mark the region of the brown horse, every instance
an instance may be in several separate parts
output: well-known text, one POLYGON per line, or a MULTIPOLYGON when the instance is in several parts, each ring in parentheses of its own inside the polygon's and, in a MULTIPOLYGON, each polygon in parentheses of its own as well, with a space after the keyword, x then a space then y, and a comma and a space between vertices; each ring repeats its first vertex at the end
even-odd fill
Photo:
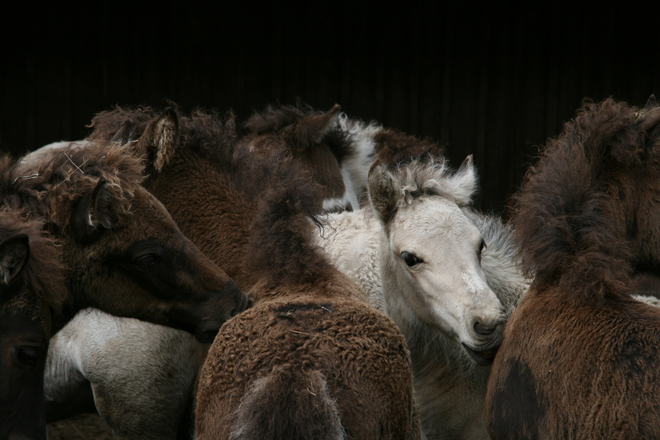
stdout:
POLYGON ((63 268, 60 262, 60 256, 54 242, 43 234, 41 221, 26 221, 22 212, 0 209, 0 439, 46 439, 46 429, 44 417, 44 393, 43 389, 44 369, 51 329, 51 314, 60 312, 66 293, 63 268))
POLYGON ((139 159, 125 153, 123 146, 113 145, 103 149, 92 146, 84 149, 66 149, 34 167, 17 166, 8 176, 4 205, 15 208, 23 208, 31 217, 45 219, 44 228, 56 239, 61 250, 69 291, 61 312, 53 320, 52 331, 56 332, 82 308, 93 307, 121 316, 132 317, 189 331, 202 341, 211 341, 225 320, 247 307, 247 297, 238 289, 233 281, 210 261, 183 235, 161 203, 141 186, 143 167, 139 159))
POLYGON ((652 98, 643 110, 609 99, 597 104, 587 102, 558 138, 549 141, 538 163, 528 171, 521 191, 516 195, 513 223, 522 250, 524 268, 535 280, 533 286, 514 312, 505 330, 504 341, 495 359, 489 383, 486 410, 487 425, 493 439, 660 439, 660 355, 657 349, 660 339, 660 309, 631 299, 636 287, 631 277, 634 269, 657 272, 660 267, 660 235, 658 219, 660 212, 660 110, 652 98))
MULTIPOLYGON (((144 158, 151 173, 145 184, 168 208, 184 232, 244 288, 251 287, 256 300, 255 311, 232 323, 248 329, 249 335, 235 334, 236 328, 231 326, 212 350, 211 365, 228 356, 243 356, 246 368, 259 368, 250 359, 251 345, 270 346, 273 363, 248 378, 238 371, 227 370, 227 374, 236 376, 240 387, 230 391, 234 398, 225 402, 235 410, 240 402, 239 389, 268 374, 270 366, 281 373, 269 387, 280 381, 312 380, 309 391, 327 392, 319 407, 304 401, 295 401, 295 410, 310 415, 318 410, 317 419, 290 420, 290 425, 281 425, 289 435, 296 435, 295 429, 326 429, 328 416, 335 424, 332 432, 343 429, 361 438, 407 438, 419 436, 418 422, 413 412, 409 361, 403 338, 391 321, 354 297, 364 295, 349 280, 330 267, 308 241, 310 223, 305 214, 319 211, 323 192, 311 188, 312 174, 307 170, 300 179, 292 177, 304 162, 295 160, 286 146, 292 140, 276 129, 260 140, 265 154, 241 155, 241 144, 234 149, 233 119, 224 121, 213 115, 197 113, 188 119, 169 109, 146 124, 141 120, 144 110, 136 116, 116 112, 99 115, 94 121, 96 130, 92 137, 94 142, 106 142, 118 132, 140 136, 132 145, 138 155, 144 158), (295 335, 317 318, 329 328, 327 335, 311 326, 308 349, 303 338, 297 340, 303 344, 294 354, 288 342, 279 346, 277 333, 294 321, 293 331, 284 330, 285 335, 295 335), (283 212, 262 211, 262 227, 254 230, 249 226, 259 215, 258 205, 269 188, 282 188, 287 197, 279 195, 283 212), (296 355, 307 357, 325 356, 328 360, 302 371, 292 370, 278 359, 296 355), (263 319, 276 319, 272 333, 260 335, 263 319), (228 345, 227 340, 236 336, 247 340, 245 348, 240 344, 228 345), (245 168, 253 170, 268 170, 268 174, 255 174, 245 179, 245 168), (309 204, 302 213, 295 200, 309 204), (374 368, 363 367, 357 359, 364 360, 374 368), (332 403, 335 398, 343 419, 332 403), (388 371, 388 378, 382 381, 382 371, 388 371), (387 403, 374 406, 376 400, 387 403)), ((216 413, 210 394, 222 393, 208 366, 209 376, 204 376, 197 411, 200 438, 227 422, 225 415, 216 413)), ((300 144, 322 138, 328 124, 319 124, 317 118, 302 118, 294 132, 301 135, 300 144)), ((231 429, 242 429, 249 410, 231 429)), ((280 409, 270 408, 275 417, 290 417, 280 409)), ((258 422, 245 429, 257 429, 258 422)), ((254 404, 260 398, 252 393, 254 404)))

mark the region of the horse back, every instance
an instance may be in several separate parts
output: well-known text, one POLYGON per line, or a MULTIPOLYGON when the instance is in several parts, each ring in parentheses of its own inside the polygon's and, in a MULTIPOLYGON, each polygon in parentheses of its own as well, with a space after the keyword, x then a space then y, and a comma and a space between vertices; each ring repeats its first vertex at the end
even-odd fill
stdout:
POLYGON ((394 324, 384 315, 366 305, 350 300, 307 297, 286 301, 274 301, 259 304, 234 318, 224 326, 215 341, 200 376, 197 406, 197 435, 199 439, 212 438, 301 438, 332 439, 351 438, 371 439, 380 438, 418 438, 419 434, 410 381, 409 355, 403 337, 394 324))
POLYGON ((530 292, 515 311, 505 331, 504 340, 491 374, 486 404, 486 418, 492 439, 601 439, 645 439, 660 438, 660 353, 656 350, 660 336, 660 309, 625 297, 608 297, 597 303, 580 303, 567 305, 563 295, 555 289, 540 293, 530 292))

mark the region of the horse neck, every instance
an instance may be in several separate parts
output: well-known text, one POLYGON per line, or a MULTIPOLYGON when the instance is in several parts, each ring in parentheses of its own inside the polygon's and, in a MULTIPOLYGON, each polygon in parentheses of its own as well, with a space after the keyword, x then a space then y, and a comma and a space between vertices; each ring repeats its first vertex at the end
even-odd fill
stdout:
POLYGON ((380 223, 365 209, 355 211, 327 214, 320 218, 323 228, 317 229, 316 242, 324 251, 326 256, 333 265, 352 280, 362 291, 367 296, 361 295, 358 299, 363 301, 367 300, 371 305, 379 310, 384 311, 378 256, 378 244, 380 223))
POLYGON ((243 288, 247 288, 255 282, 244 269, 245 251, 249 237, 249 224, 256 215, 255 202, 242 197, 234 187, 228 174, 223 172, 209 161, 196 157, 188 157, 175 160, 161 173, 149 178, 145 185, 164 205, 182 232, 210 259, 222 269, 243 288))

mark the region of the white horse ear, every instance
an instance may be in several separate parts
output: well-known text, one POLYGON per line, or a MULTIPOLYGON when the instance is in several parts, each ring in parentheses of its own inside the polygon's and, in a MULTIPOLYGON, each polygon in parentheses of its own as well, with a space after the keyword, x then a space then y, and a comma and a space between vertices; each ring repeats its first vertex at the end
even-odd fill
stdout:
POLYGON ((161 115, 150 122, 141 137, 139 138, 134 150, 137 155, 145 157, 148 162, 148 166, 157 172, 161 172, 173 156, 178 142, 179 124, 178 117, 175 110, 171 108, 167 108, 161 115))
POLYGON ((456 172, 450 179, 453 186, 453 193, 457 204, 462 207, 471 205, 473 201, 473 197, 478 189, 478 180, 477 171, 473 163, 473 156, 469 154, 456 172))
POLYGON ((394 178, 387 168, 377 161, 372 167, 368 175, 368 190, 370 202, 372 207, 383 223, 388 223, 391 219, 395 212, 398 199, 400 195, 394 178))
POLYGON ((18 276, 25 266, 29 256, 29 239, 27 235, 22 234, 9 238, 0 244, 0 284, 8 285, 18 276))

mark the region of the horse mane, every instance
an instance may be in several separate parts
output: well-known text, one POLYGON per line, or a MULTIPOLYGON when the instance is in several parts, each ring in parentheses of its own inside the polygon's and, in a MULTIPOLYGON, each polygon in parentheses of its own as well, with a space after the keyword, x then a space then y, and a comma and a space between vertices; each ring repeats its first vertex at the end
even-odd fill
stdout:
MULTIPOLYGON (((64 271, 59 251, 54 240, 43 231, 43 219, 35 219, 29 220, 24 212, 8 209, 0 209, 0 242, 15 236, 26 235, 29 239, 29 257, 23 271, 24 276, 27 281, 27 285, 31 286, 30 296, 35 295, 52 309, 56 314, 61 312, 67 293, 64 271)), ((18 299, 19 303, 11 302, 10 308, 19 307, 26 298, 22 295, 18 299)))
POLYGON ((411 135, 392 129, 383 129, 375 134, 374 139, 376 143, 377 153, 376 157, 382 162, 392 166, 405 164, 416 158, 420 158, 425 156, 442 157, 444 154, 444 148, 437 143, 427 138, 421 139, 411 135))
MULTIPOLYGON (((242 126, 243 134, 248 135, 261 135, 277 133, 307 117, 323 115, 324 111, 319 111, 300 101, 293 105, 281 105, 277 106, 269 105, 263 110, 254 112, 242 126)), ((354 148, 348 133, 340 128, 340 124, 334 124, 332 128, 324 135, 323 141, 328 147, 340 165, 344 159, 354 154, 354 148)))
POLYGON ((274 288, 281 285, 318 285, 333 278, 336 272, 316 244, 313 230, 313 226, 321 227, 316 217, 322 210, 321 199, 318 195, 320 187, 308 177, 304 171, 297 170, 292 162, 277 162, 280 166, 272 171, 278 174, 277 183, 267 190, 259 202, 257 218, 252 223, 248 248, 252 269, 259 277, 266 279, 265 285, 274 288))
POLYGON ((69 227, 70 215, 75 205, 84 195, 92 192, 101 181, 105 181, 113 200, 113 212, 118 216, 117 221, 131 213, 131 203, 136 189, 143 179, 143 166, 140 159, 126 153, 124 147, 119 143, 111 143, 107 146, 94 143, 85 148, 65 147, 51 160, 41 164, 27 174, 20 166, 16 166, 9 172, 11 197, 7 200, 14 208, 22 208, 31 213, 31 217, 41 217, 51 220, 61 231, 69 227))
MULTIPOLYGON (((235 115, 229 111, 224 117, 216 112, 199 109, 194 110, 189 117, 183 115, 177 104, 171 103, 169 107, 177 114, 179 128, 179 140, 182 147, 203 157, 213 158, 219 164, 230 164, 233 152, 233 146, 237 135, 236 128, 235 115)), ((142 135, 151 121, 161 115, 162 111, 148 106, 143 106, 135 108, 121 107, 117 106, 112 110, 100 112, 93 118, 90 126, 94 129, 88 139, 93 142, 108 143, 115 141, 126 143, 134 141, 142 135)))
POLYGON ((631 252, 626 236, 626 225, 617 218, 617 205, 611 190, 613 171, 624 170, 629 173, 641 172, 646 160, 656 161, 657 152, 648 145, 636 122, 641 113, 639 109, 609 98, 599 103, 585 101, 573 120, 566 123, 562 134, 548 142, 537 164, 527 171, 520 191, 514 196, 512 221, 522 256, 522 264, 526 275, 534 278, 536 287, 557 283, 563 292, 599 297, 617 296, 630 290, 631 252))

